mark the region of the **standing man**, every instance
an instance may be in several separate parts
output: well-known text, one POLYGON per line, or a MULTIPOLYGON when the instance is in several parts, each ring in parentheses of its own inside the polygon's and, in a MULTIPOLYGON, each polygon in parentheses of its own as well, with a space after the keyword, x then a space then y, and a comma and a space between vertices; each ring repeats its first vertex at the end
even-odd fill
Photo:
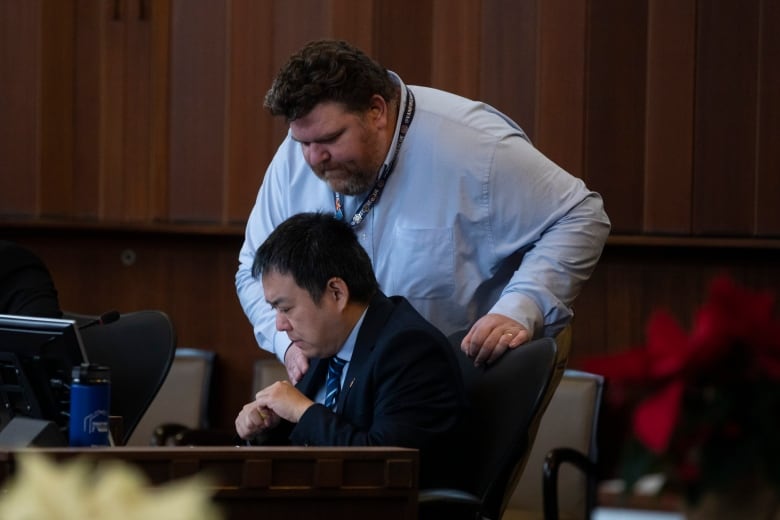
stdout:
POLYGON ((274 310, 276 327, 311 361, 311 368, 295 387, 287 381, 277 382, 258 392, 254 401, 245 405, 235 421, 240 438, 249 439, 268 432, 274 443, 325 446, 397 446, 420 449, 421 485, 434 486, 453 484, 449 479, 457 473, 456 436, 466 402, 456 355, 445 337, 401 297, 388 297, 380 292, 368 256, 347 224, 326 213, 304 213, 293 216, 278 226, 258 249, 253 265, 253 276, 261 277, 267 303, 274 310))
POLYGON ((446 334, 469 328, 461 347, 478 364, 487 363, 534 337, 557 335, 572 319, 571 305, 598 261, 610 227, 601 197, 536 150, 517 123, 488 105, 431 88, 406 85, 400 78, 345 42, 325 40, 309 43, 285 63, 264 100, 270 113, 284 117, 291 128, 269 166, 248 222, 236 277, 237 293, 261 347, 277 354, 295 383, 309 367, 302 351, 274 329, 274 312, 264 301, 262 285, 250 275, 255 249, 285 218, 302 211, 330 211, 350 224, 372 261, 376 276, 385 292, 405 296, 419 312, 446 334))

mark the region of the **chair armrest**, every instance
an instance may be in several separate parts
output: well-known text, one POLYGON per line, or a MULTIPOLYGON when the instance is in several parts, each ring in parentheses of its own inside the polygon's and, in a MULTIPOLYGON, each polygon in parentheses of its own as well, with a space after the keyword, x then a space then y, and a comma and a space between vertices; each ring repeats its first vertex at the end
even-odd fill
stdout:
POLYGON ((464 519, 473 520, 477 519, 481 506, 481 500, 473 494, 458 489, 442 488, 421 489, 418 494, 419 516, 420 520, 437 520, 443 518, 450 520, 464 519))
POLYGON ((588 490, 586 494, 586 514, 589 516, 594 507, 595 483, 597 468, 596 464, 585 454, 573 448, 555 448, 547 453, 543 467, 543 507, 545 520, 557 520, 559 516, 558 505, 558 476, 560 467, 564 463, 572 464, 584 473, 586 477, 588 490))
POLYGON ((442 501, 451 502, 461 504, 479 504, 480 502, 478 498, 472 494, 461 490, 445 488, 436 488, 434 489, 424 489, 419 491, 418 498, 419 503, 437 502, 442 501))

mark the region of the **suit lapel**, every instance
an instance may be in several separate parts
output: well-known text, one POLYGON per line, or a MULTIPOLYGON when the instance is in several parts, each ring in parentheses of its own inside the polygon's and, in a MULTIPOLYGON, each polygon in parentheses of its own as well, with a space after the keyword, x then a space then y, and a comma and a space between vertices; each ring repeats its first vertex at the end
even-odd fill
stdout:
POLYGON ((310 368, 296 386, 304 395, 313 400, 315 399, 318 391, 324 384, 327 372, 327 362, 319 358, 310 359, 310 368))
POLYGON ((375 346, 381 331, 395 308, 392 301, 379 291, 371 300, 367 312, 357 336, 355 345, 344 383, 338 398, 338 411, 344 410, 344 404, 352 387, 375 346))

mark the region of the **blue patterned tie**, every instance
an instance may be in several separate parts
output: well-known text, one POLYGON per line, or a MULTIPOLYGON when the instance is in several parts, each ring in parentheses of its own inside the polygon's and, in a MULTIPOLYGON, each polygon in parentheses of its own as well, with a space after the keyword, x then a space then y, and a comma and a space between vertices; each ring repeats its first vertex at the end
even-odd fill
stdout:
POLYGON ((333 411, 339 394, 341 375, 346 362, 346 361, 335 356, 330 359, 326 382, 326 391, 324 405, 333 411))

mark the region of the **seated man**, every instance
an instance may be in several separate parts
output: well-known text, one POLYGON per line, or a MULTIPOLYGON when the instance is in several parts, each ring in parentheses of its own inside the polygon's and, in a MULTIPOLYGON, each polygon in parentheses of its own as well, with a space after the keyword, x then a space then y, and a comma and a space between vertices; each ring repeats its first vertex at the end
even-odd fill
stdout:
POLYGON ((254 277, 262 276, 263 293, 276 314, 276 325, 308 358, 312 367, 295 387, 287 381, 279 381, 259 391, 254 401, 244 405, 235 422, 239 437, 250 440, 261 433, 266 434, 264 442, 324 446, 394 446, 420 449, 420 482, 422 486, 452 485, 458 458, 453 452, 466 399, 454 351, 443 334, 429 323, 403 297, 388 297, 380 292, 369 258, 349 225, 325 213, 304 213, 292 216, 277 227, 257 250, 252 269, 254 277), (334 374, 335 384, 326 383, 326 375, 334 374))
POLYGON ((46 266, 40 258, 31 251, 15 243, 0 240, 0 314, 10 314, 57 318, 62 316, 57 292, 50 274, 46 266))

